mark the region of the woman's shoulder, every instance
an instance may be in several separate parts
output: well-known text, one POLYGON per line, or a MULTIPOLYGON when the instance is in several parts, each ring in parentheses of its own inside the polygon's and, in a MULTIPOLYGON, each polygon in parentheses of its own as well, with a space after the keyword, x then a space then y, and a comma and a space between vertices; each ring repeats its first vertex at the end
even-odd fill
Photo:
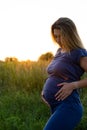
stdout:
POLYGON ((73 49, 70 53, 74 55, 76 54, 85 56, 86 55, 87 57, 87 50, 83 48, 75 48, 77 49, 73 49))
POLYGON ((87 50, 83 48, 76 48, 78 49, 74 49, 70 52, 72 59, 73 59, 78 62, 79 62, 81 57, 83 57, 87 56, 87 50))

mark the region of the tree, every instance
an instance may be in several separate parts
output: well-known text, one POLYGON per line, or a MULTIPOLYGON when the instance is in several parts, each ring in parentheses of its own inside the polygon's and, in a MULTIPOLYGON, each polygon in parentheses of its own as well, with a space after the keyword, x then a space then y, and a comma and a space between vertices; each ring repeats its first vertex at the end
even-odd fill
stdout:
POLYGON ((51 52, 47 52, 47 53, 41 55, 38 60, 49 61, 47 60, 52 60, 53 58, 53 54, 51 52))
POLYGON ((13 57, 6 57, 5 60, 5 62, 17 62, 19 60, 17 58, 13 57))

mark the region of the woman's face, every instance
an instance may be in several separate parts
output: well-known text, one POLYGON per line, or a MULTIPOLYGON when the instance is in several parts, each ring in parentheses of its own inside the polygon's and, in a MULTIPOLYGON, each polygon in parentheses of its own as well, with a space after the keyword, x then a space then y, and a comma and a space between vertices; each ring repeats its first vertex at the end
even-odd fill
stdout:
POLYGON ((59 29, 54 29, 54 37, 57 43, 62 47, 62 42, 61 41, 62 37, 61 34, 61 30, 59 29))

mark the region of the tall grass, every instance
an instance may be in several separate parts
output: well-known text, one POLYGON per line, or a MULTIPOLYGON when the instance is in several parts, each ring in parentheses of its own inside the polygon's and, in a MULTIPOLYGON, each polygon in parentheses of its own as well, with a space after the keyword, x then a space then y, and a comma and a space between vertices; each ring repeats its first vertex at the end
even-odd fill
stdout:
MULTIPOLYGON (((45 105, 41 99, 41 91, 46 78, 47 78, 46 68, 49 62, 40 61, 36 62, 27 61, 25 62, 0 62, 0 130, 42 130, 44 126, 50 115, 50 113, 49 108, 45 105)), ((84 114, 83 118, 81 122, 77 127, 76 130, 87 130, 87 122, 86 124, 87 118, 87 95, 85 89, 81 93, 81 99, 84 106, 84 114)))

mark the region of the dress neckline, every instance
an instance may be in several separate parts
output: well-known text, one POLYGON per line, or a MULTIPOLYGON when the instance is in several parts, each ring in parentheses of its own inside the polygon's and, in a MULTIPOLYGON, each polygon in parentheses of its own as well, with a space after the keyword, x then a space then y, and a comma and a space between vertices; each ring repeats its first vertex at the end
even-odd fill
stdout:
POLYGON ((60 54, 65 54, 69 52, 62 50, 62 48, 57 49, 59 50, 60 54))

